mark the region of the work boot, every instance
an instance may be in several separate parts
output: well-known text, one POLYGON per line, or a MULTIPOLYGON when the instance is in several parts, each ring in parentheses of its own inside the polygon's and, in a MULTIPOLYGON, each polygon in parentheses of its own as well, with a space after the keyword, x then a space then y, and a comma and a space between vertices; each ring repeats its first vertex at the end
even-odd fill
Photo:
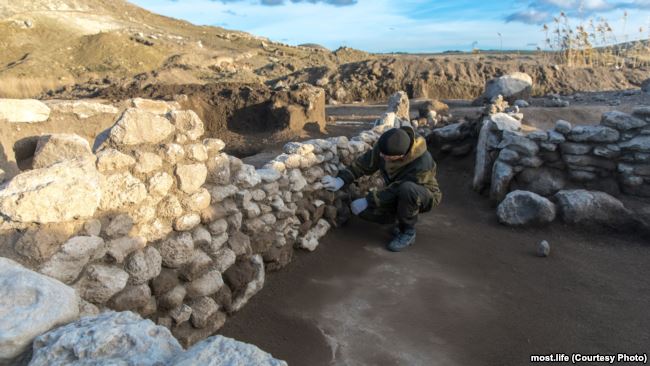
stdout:
POLYGON ((407 229, 403 232, 401 232, 396 236, 393 239, 387 246, 387 249, 393 252, 398 252, 410 246, 415 243, 416 233, 415 229, 407 229))
POLYGON ((400 229, 398 224, 397 224, 393 226, 390 231, 391 236, 396 237, 401 233, 401 229, 400 229))

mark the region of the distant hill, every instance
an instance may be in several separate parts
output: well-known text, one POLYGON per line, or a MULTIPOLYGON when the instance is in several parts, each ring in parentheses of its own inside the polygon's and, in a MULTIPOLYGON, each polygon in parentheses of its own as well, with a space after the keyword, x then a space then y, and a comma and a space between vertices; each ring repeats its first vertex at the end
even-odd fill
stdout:
POLYGON ((321 46, 293 47, 243 32, 208 26, 197 26, 187 22, 155 14, 122 0, 8 0, 0 3, 0 96, 27 96, 39 94, 42 90, 94 79, 103 79, 112 83, 131 79, 141 73, 155 83, 197 83, 227 81, 258 83, 313 66, 335 66, 341 63, 368 59, 370 55, 360 51, 345 53, 344 60, 321 46))

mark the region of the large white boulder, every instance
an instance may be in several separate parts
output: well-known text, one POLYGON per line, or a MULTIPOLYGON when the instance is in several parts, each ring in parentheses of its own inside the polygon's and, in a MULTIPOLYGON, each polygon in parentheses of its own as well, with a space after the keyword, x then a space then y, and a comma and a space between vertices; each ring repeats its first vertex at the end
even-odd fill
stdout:
POLYGON ((509 193, 506 197, 500 204, 497 209, 497 215, 500 223, 508 225, 517 226, 531 224, 544 224, 552 222, 556 216, 556 212, 555 205, 547 199, 534 193, 526 191, 514 191, 509 193))
POLYGON ((32 342, 35 337, 55 327, 75 320, 79 314, 79 299, 73 289, 56 280, 29 270, 14 261, 4 258, 0 258, 0 364, 11 363, 10 361, 25 351, 32 342))
POLYGON ((33 356, 29 366, 88 365, 174 365, 168 361, 183 351, 179 343, 171 334, 167 328, 155 325, 152 321, 144 319, 134 313, 128 312, 106 312, 93 317, 85 317, 75 322, 51 331, 35 339, 33 347, 33 356))
POLYGON ((515 72, 515 73, 499 77, 488 81, 484 92, 480 99, 484 101, 488 101, 500 95, 506 100, 510 102, 520 99, 526 100, 530 98, 533 84, 532 78, 527 74, 519 72, 515 72))
POLYGON ((233 339, 217 335, 204 340, 198 343, 183 353, 177 355, 169 364, 177 366, 191 366, 195 365, 212 366, 243 366, 247 365, 264 366, 287 366, 286 362, 277 359, 253 345, 237 341, 233 339))
POLYGON ((50 113, 50 108, 42 102, 34 99, 0 99, 0 120, 5 120, 11 123, 33 123, 46 121, 49 117, 50 113))
POLYGON ((86 159, 79 159, 58 163, 46 168, 38 169, 25 172, 16 176, 0 189, 0 213, 11 221, 27 223, 52 223, 69 221, 82 218, 92 217, 99 205, 101 194, 99 179, 99 175, 95 167, 94 161, 86 159))
POLYGON ((174 132, 175 128, 166 118, 140 109, 132 108, 128 108, 120 117, 109 133, 110 140, 114 143, 118 145, 156 144, 164 140, 174 132))
POLYGON ((87 157, 94 159, 89 143, 83 138, 75 134, 52 134, 50 135, 43 135, 38 138, 37 144, 32 164, 33 169, 37 169, 47 167, 59 162, 83 157, 87 157))

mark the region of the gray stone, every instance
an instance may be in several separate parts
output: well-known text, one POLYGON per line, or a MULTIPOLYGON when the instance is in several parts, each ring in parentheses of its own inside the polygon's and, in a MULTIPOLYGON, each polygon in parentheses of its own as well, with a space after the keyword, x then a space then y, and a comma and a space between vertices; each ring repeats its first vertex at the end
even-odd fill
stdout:
POLYGON ((85 232, 87 236, 99 236, 101 232, 102 226, 101 221, 97 219, 90 219, 84 223, 84 232, 85 232))
POLYGON ((626 131, 632 129, 641 128, 646 126, 648 122, 634 117, 628 114, 622 112, 616 111, 610 111, 612 112, 607 112, 602 115, 601 125, 614 128, 621 131, 626 131))
POLYGON ((246 188, 251 188, 261 183, 261 178, 258 174, 254 166, 246 164, 243 164, 242 166, 236 174, 234 182, 241 187, 246 188))
POLYGON ((215 293, 220 290, 224 283, 220 272, 216 271, 210 271, 202 276, 188 283, 186 288, 187 290, 187 296, 190 298, 197 298, 211 295, 215 293))
POLYGON ((601 126, 577 126, 572 129, 568 134, 567 138, 571 141, 578 142, 614 142, 618 141, 620 137, 620 133, 616 130, 609 127, 601 126))
POLYGON ((549 132, 548 130, 548 141, 549 143, 558 144, 562 143, 566 141, 566 139, 563 134, 560 133, 554 130, 550 130, 549 132))
POLYGON ((628 141, 619 143, 619 146, 622 150, 627 151, 646 152, 650 152, 650 135, 642 135, 634 138, 628 141))
POLYGON ((191 233, 187 232, 179 233, 162 241, 159 247, 159 251, 162 258, 162 262, 165 267, 172 268, 178 268, 183 265, 190 262, 194 253, 194 244, 191 233))
POLYGON ((539 146, 535 142, 524 136, 512 133, 504 133, 502 142, 498 146, 498 148, 507 148, 516 152, 523 156, 527 156, 529 157, 537 155, 539 151, 539 146))
POLYGON ((191 321, 192 325, 196 328, 205 328, 208 324, 209 318, 219 310, 219 306, 212 298, 208 297, 202 297, 192 302, 191 307, 192 311, 191 316, 191 321))
POLYGON ((264 169, 257 169, 257 175, 261 178, 264 183, 270 183, 275 182, 280 179, 282 175, 281 172, 271 168, 266 168, 264 169))
POLYGON ((650 94, 650 78, 642 82, 641 87, 642 92, 647 93, 645 94, 650 94))
POLYGON ((255 277, 246 286, 244 290, 240 295, 233 299, 232 303, 229 309, 230 312, 234 312, 238 311, 258 292, 263 288, 265 280, 265 272, 263 259, 261 255, 257 254, 248 259, 250 263, 255 269, 255 277))
POLYGON ((214 366, 230 366, 241 365, 270 366, 287 366, 286 362, 274 358, 269 354, 252 345, 236 341, 236 340, 217 335, 204 340, 172 359, 169 364, 177 366, 191 366, 195 365, 214 366))
POLYGON ((37 169, 44 168, 63 161, 72 160, 85 157, 92 157, 92 152, 89 143, 83 138, 75 134, 54 134, 50 135, 42 135, 37 139, 37 144, 32 163, 32 168, 37 169))
POLYGON ((518 162, 520 158, 520 156, 516 151, 506 148, 505 148, 500 151, 498 156, 498 160, 509 164, 514 164, 518 162))
POLYGON ((123 238, 113 239, 107 243, 107 254, 114 262, 118 263, 122 263, 127 256, 131 253, 137 250, 141 249, 145 247, 147 242, 145 238, 139 237, 121 237, 123 238))
POLYGON ((611 171, 615 170, 617 165, 615 161, 608 159, 598 157, 589 155, 576 155, 564 154, 563 159, 569 166, 576 167, 594 167, 606 170, 611 171))
POLYGON ((540 168, 538 169, 524 169, 517 177, 517 184, 525 190, 544 196, 549 196, 553 195, 566 186, 566 179, 564 174, 561 170, 546 168, 540 168))
POLYGON ((595 180, 599 177, 598 176, 597 174, 591 171, 582 170, 573 168, 568 171, 568 176, 571 181, 580 182, 590 182, 595 180))
POLYGON ((488 101, 501 95, 506 101, 513 102, 519 99, 530 99, 533 83, 532 78, 527 74, 519 72, 516 72, 511 74, 502 76, 494 79, 489 80, 486 84, 485 91, 479 99, 488 101))
POLYGON ((638 107, 634 109, 633 114, 636 117, 645 120, 646 122, 650 122, 650 106, 641 106, 643 107, 638 107))
POLYGON ((162 258, 157 249, 151 246, 147 246, 146 248, 137 251, 128 257, 125 263, 124 269, 130 276, 129 283, 133 285, 137 285, 145 283, 152 279, 156 278, 161 273, 162 258))
POLYGON ((182 353, 183 349, 167 328, 155 325, 151 320, 144 320, 132 312, 106 312, 93 317, 86 317, 38 337, 34 342, 33 357, 29 365, 33 366, 84 365, 166 365, 172 357, 182 353))
POLYGON ((534 224, 544 224, 552 222, 556 216, 556 212, 555 205, 547 199, 534 193, 525 191, 514 191, 509 193, 497 208, 497 215, 500 223, 515 226, 534 224))
POLYGON ((114 217, 106 228, 105 233, 111 238, 115 238, 127 235, 131 230, 134 224, 133 220, 129 215, 125 214, 121 214, 114 217))
POLYGON ((572 126, 570 122, 563 120, 560 120, 556 121, 554 129, 558 132, 565 135, 570 133, 572 129, 572 126))
POLYGON ((489 116, 490 126, 492 130, 504 131, 508 131, 515 132, 521 130, 521 122, 507 114, 503 113, 497 113, 489 116))
POLYGON ((4 258, 0 258, 0 330, 0 364, 12 364, 12 360, 27 350, 35 337, 53 328, 74 320, 79 316, 79 299, 73 289, 56 280, 29 270, 14 261, 4 258))
POLYGON ((177 285, 169 291, 160 296, 158 300, 159 301, 159 305, 162 309, 166 309, 170 310, 172 309, 176 309, 182 305, 188 291, 181 285, 177 285))
POLYGON ((18 175, 0 187, 0 211, 5 220, 26 223, 57 223, 92 217, 99 206, 102 195, 99 184, 99 175, 92 161, 88 160, 74 160, 58 163, 46 168, 27 171, 18 175))
POLYGON ((509 192, 510 183, 515 174, 513 167, 507 164, 500 161, 497 161, 494 166, 492 173, 492 177, 490 189, 490 199, 494 202, 501 202, 505 196, 509 192))
POLYGON ((536 252, 537 256, 542 257, 548 257, 550 254, 550 244, 545 240, 544 240, 537 244, 536 252))
POLYGON ((143 308, 148 305, 151 295, 150 287, 146 284, 141 284, 139 285, 131 285, 127 286, 121 291, 112 297, 108 304, 111 309, 119 311, 130 310, 137 310, 143 308))
POLYGON ((178 308, 172 310, 169 314, 174 321, 175 324, 178 325, 186 322, 190 320, 192 313, 192 308, 189 306, 185 304, 181 304, 178 308))
POLYGON ((132 108, 128 108, 120 117, 114 126, 110 129, 110 139, 114 144, 123 145, 155 144, 161 142, 170 136, 175 130, 173 125, 165 118, 143 110, 132 108))
POLYGON ((534 141, 543 142, 548 140, 549 136, 545 131, 537 130, 526 135, 527 138, 534 141))
POLYGON ((491 170, 493 165, 493 162, 489 153, 489 138, 493 133, 490 128, 490 125, 488 121, 484 121, 479 134, 476 150, 475 168, 472 186, 474 190, 480 192, 485 186, 491 174, 491 170))
POLYGON ((106 302, 113 296, 120 291, 126 286, 129 276, 125 271, 119 268, 102 264, 92 264, 87 267, 85 273, 74 286, 79 294, 85 300, 97 304, 102 304, 106 302))
POLYGON ((529 107, 529 103, 525 100, 517 99, 519 100, 515 100, 514 105, 515 106, 519 108, 525 108, 529 107))
POLYGON ((581 155, 588 154, 593 150, 593 146, 588 144, 576 143, 566 142, 559 145, 562 152, 564 154, 581 155))
POLYGON ((594 148, 593 153, 596 156, 603 157, 609 159, 613 159, 619 156, 620 154, 620 147, 617 145, 609 145, 605 146, 598 146, 594 148))
POLYGON ((606 226, 617 229, 622 229, 634 223, 631 211, 626 208, 619 200, 603 192, 580 190, 565 190, 557 193, 554 197, 557 203, 559 212, 564 222, 571 224, 575 224, 599 226, 606 226))
POLYGON ((62 282, 69 284, 75 280, 89 261, 103 257, 106 250, 103 239, 99 237, 94 237, 78 236, 70 239, 62 245, 59 251, 40 267, 39 272, 59 280, 62 282))

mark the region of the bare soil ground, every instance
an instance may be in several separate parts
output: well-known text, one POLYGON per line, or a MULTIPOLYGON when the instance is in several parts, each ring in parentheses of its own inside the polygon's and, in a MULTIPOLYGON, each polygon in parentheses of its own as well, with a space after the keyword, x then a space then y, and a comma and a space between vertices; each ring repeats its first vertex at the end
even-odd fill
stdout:
POLYGON ((322 242, 316 253, 300 255, 283 271, 269 275, 265 289, 228 322, 219 333, 255 344, 294 365, 528 365, 530 354, 646 352, 649 340, 650 316, 647 311, 650 294, 648 282, 650 253, 647 244, 637 233, 617 234, 595 230, 578 229, 557 223, 545 228, 511 229, 498 224, 492 207, 469 187, 473 158, 461 160, 445 160, 440 165, 439 177, 444 196, 442 204, 430 213, 421 216, 416 245, 402 253, 390 253, 382 247, 390 239, 387 228, 355 220, 346 227, 332 231, 322 242), (534 256, 535 244, 544 239, 551 243, 552 251, 548 259, 534 256))
MULTIPOLYGON (((528 365, 530 355, 574 352, 587 353, 646 352, 649 340, 650 315, 645 311, 650 298, 650 287, 644 279, 650 274, 648 238, 637 232, 616 233, 593 228, 578 228, 557 222, 547 227, 515 229, 499 225, 489 201, 470 189, 474 161, 471 156, 460 160, 449 158, 439 162, 439 180, 445 197, 439 207, 421 217, 416 245, 402 253, 390 253, 383 248, 390 238, 389 228, 353 219, 347 226, 331 231, 314 254, 302 253, 284 270, 269 275, 264 290, 227 323, 219 333, 255 344, 294 365, 528 365), (550 258, 535 257, 535 245, 542 240, 548 240, 552 247, 550 258)), ((541 100, 535 100, 532 107, 523 110, 528 124, 546 129, 559 118, 578 124, 597 124, 603 111, 616 109, 628 111, 634 106, 648 103, 648 96, 623 96, 616 92, 588 96, 568 108, 544 108, 541 100), (603 105, 602 98, 622 101, 618 106, 603 105)), ((381 105, 328 106, 328 115, 345 120, 353 116, 361 120, 373 120, 386 109, 381 105)), ((454 116, 478 114, 466 101, 448 101, 454 116)), ((648 205, 628 196, 625 204, 648 205)))

